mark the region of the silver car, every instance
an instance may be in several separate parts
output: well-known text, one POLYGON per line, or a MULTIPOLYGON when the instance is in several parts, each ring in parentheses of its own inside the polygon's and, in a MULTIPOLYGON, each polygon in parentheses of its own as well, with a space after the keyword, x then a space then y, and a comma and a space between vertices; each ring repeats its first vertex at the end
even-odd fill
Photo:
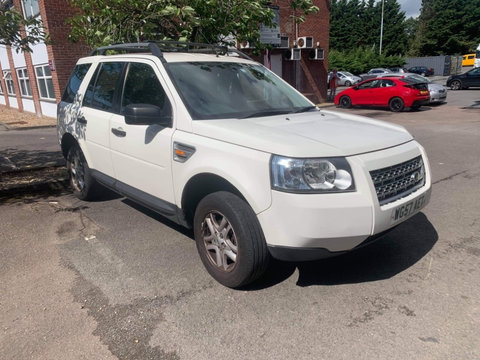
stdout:
POLYGON ((339 85, 341 86, 345 86, 349 87, 357 83, 362 80, 359 76, 354 75, 346 71, 338 71, 337 74, 339 78, 339 85))
POLYGON ((394 74, 380 75, 376 77, 381 77, 385 76, 392 77, 411 77, 419 80, 423 82, 428 84, 428 89, 430 93, 430 103, 438 103, 445 102, 447 97, 447 88, 442 85, 431 82, 428 78, 422 76, 414 73, 392 73, 394 74))

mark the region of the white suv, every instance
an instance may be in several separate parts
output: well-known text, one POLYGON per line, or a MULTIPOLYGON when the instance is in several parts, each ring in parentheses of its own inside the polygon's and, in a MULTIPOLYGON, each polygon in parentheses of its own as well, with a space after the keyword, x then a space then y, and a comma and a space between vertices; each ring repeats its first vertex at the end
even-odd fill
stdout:
POLYGON ((425 151, 403 127, 362 117, 320 110, 301 94, 263 66, 226 48, 193 44, 164 42, 116 45, 95 50, 91 57, 79 59, 58 108, 58 136, 68 167, 74 192, 80 199, 88 200, 99 194, 100 184, 128 197, 178 223, 193 229, 199 254, 209 273, 219 282, 230 287, 240 287, 260 277, 267 267, 270 257, 290 261, 313 260, 343 253, 370 242, 421 210, 430 201, 431 175, 425 151))

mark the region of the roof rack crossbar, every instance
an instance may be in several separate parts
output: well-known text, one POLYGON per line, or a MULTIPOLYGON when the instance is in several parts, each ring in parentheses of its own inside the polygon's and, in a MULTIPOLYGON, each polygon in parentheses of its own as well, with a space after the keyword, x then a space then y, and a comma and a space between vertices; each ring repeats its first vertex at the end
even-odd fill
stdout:
POLYGON ((228 53, 234 53, 245 59, 252 60, 249 56, 235 48, 228 48, 227 46, 192 42, 188 42, 164 40, 162 41, 150 41, 135 43, 129 43, 115 44, 94 49, 89 56, 104 55, 109 51, 114 51, 134 53, 149 52, 153 55, 158 57, 162 62, 166 62, 163 56, 163 52, 180 52, 203 53, 214 53, 217 55, 228 55, 228 53))

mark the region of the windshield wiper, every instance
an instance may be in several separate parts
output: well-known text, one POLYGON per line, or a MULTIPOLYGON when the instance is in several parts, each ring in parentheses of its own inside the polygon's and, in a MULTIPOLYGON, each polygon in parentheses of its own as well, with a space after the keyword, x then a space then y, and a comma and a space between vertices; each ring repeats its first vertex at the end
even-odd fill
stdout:
POLYGON ((258 112, 245 116, 246 117, 242 117, 242 119, 249 118, 264 116, 278 115, 291 113, 291 111, 287 110, 266 110, 258 112))

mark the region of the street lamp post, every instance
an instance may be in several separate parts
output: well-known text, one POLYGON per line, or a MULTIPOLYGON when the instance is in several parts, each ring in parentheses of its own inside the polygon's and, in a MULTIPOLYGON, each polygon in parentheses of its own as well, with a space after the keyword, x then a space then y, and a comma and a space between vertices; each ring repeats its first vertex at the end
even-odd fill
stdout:
POLYGON ((380 38, 379 51, 380 56, 382 52, 382 45, 383 35, 383 31, 384 13, 384 0, 382 0, 382 4, 381 21, 380 38))

